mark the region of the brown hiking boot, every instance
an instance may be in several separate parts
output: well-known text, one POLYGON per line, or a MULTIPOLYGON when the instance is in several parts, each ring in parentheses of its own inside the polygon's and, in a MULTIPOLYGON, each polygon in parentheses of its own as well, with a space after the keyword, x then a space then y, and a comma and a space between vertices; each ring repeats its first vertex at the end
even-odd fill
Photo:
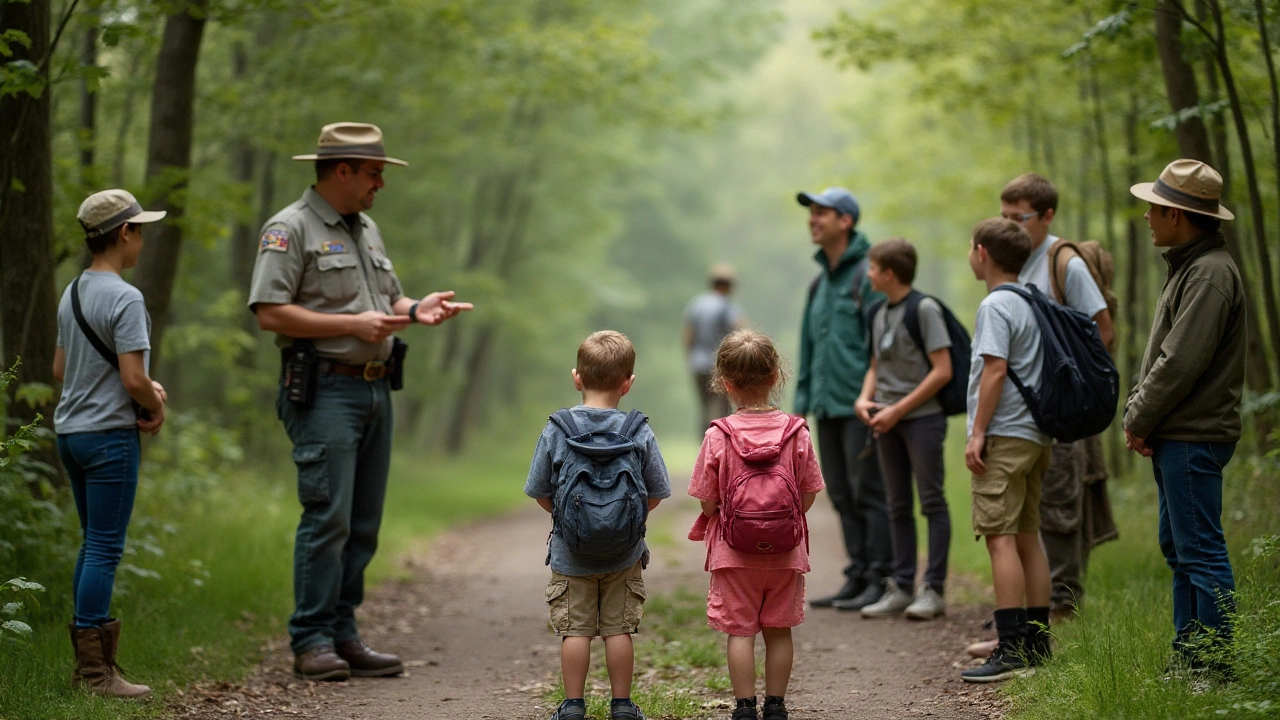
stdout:
POLYGON ((148 686, 127 682, 115 661, 120 631, 120 621, 112 620, 100 627, 84 628, 71 627, 71 637, 76 657, 76 664, 72 677, 73 686, 86 687, 99 696, 131 699, 141 699, 150 696, 151 690, 148 686))
POLYGON ((338 643, 336 647, 337 655, 349 663, 351 675, 355 677, 380 677, 403 674, 403 665, 398 657, 394 655, 376 652, 360 639, 338 643))
POLYGON ((295 657, 294 668, 294 673, 305 679, 319 681, 323 680, 342 681, 347 680, 351 674, 351 669, 347 661, 337 655, 335 648, 331 645, 320 645, 305 651, 295 657))

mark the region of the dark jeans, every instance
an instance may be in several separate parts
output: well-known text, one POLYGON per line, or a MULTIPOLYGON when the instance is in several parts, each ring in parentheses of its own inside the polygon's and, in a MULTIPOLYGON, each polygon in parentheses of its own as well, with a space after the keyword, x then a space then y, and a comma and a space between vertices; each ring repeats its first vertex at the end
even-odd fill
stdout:
POLYGON ((1052 447, 1050 463, 1043 478, 1040 504, 1041 526, 1040 536, 1049 562, 1052 582, 1051 601, 1054 605, 1073 605, 1079 602, 1084 593, 1082 578, 1086 557, 1083 533, 1083 501, 1085 468, 1084 441, 1073 443, 1056 442, 1052 447))
POLYGON ((318 375, 315 404, 303 410, 279 394, 277 409, 294 446, 293 457, 298 470, 297 487, 303 510, 296 534, 294 557, 295 610, 288 624, 295 655, 322 644, 339 643, 360 638, 353 613, 363 600, 365 570, 376 550, 390 462, 393 419, 387 380, 372 381, 331 374, 318 375))
POLYGON ((137 490, 140 455, 139 430, 133 428, 96 432, 57 435, 57 445, 60 458, 68 474, 83 536, 83 542, 78 554, 73 577, 74 619, 76 627, 99 627, 108 620, 116 570, 124 550, 127 530, 137 490))
POLYGON ((698 437, 701 439, 713 420, 724 417, 730 414, 731 410, 727 397, 718 393, 713 392, 710 387, 711 374, 694 373, 694 379, 698 394, 700 413, 700 425, 698 429, 698 437))
POLYGON ((888 513, 892 532, 893 576, 896 583, 907 592, 913 592, 917 567, 917 540, 912 487, 913 473, 920 498, 921 512, 926 518, 928 529, 928 560, 923 581, 939 593, 944 593, 947 573, 951 525, 949 511, 944 492, 944 470, 943 447, 947 428, 946 417, 939 413, 917 418, 900 420, 890 431, 876 438, 876 450, 888 500, 888 513))
POLYGON ((844 571, 847 580, 877 582, 891 575, 892 553, 884 484, 880 476, 878 462, 874 456, 858 459, 866 445, 870 430, 856 417, 818 419, 818 431, 820 462, 828 494, 839 517, 844 543, 850 562, 844 571))
POLYGON ((1159 544, 1172 573, 1173 619, 1175 630, 1175 649, 1203 630, 1213 630, 1222 639, 1229 639, 1232 631, 1230 614, 1235 610, 1233 573, 1221 524, 1223 469, 1233 456, 1236 443, 1214 443, 1155 440, 1150 443, 1159 503, 1159 544))

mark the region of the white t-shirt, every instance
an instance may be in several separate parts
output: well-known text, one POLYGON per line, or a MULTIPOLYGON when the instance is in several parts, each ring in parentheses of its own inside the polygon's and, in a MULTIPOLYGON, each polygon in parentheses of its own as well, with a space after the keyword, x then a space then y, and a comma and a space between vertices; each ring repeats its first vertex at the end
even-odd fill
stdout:
MULTIPOLYGON (((1064 287, 1064 304, 1083 313, 1091 318, 1103 310, 1107 310, 1107 305, 1085 262, 1080 257, 1072 257, 1067 266, 1064 287)), ((1061 238, 1051 235, 1038 247, 1033 249, 1019 276, 1019 282, 1024 285, 1034 284, 1049 298, 1056 301, 1052 288, 1049 263, 1049 250, 1061 238)))
MULTIPOLYGON (((993 289, 979 305, 973 337, 967 407, 967 434, 971 436, 977 407, 980 383, 985 364, 984 355, 1006 359, 1011 374, 1015 373, 1025 386, 1034 390, 1039 384, 1043 359, 1042 341, 1038 324, 1028 301, 1016 293, 993 289)), ((1051 438, 1040 431, 1026 402, 1010 377, 1006 377, 998 404, 986 431, 986 435, 1019 438, 1045 445, 1051 444, 1051 438)))

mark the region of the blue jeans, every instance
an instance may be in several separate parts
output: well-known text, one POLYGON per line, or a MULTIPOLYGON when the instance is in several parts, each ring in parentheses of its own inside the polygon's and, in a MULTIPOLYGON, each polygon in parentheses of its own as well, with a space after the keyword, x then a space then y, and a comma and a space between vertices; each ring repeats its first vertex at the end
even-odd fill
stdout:
POLYGON ((83 542, 78 554, 73 577, 74 621, 77 627, 98 627, 108 621, 116 570, 124 551, 127 528, 136 496, 140 455, 139 430, 133 428, 96 432, 57 435, 57 445, 60 458, 68 473, 83 536, 83 542))
POLYGON ((295 655, 320 645, 344 642, 360 638, 353 613, 363 600, 365 570, 376 551, 390 463, 393 417, 387 380, 372 381, 332 374, 318 375, 315 402, 305 410, 285 399, 282 388, 276 407, 294 446, 298 494, 303 510, 295 538, 294 565, 295 610, 288 624, 295 655))
POLYGON ((1174 639, 1175 648, 1181 648, 1204 630, 1214 631, 1221 640, 1229 640, 1231 636, 1231 614, 1235 610, 1233 573, 1221 524, 1223 469, 1233 456, 1236 443, 1216 443, 1157 440, 1150 443, 1159 502, 1159 541, 1162 552, 1172 572, 1174 639))

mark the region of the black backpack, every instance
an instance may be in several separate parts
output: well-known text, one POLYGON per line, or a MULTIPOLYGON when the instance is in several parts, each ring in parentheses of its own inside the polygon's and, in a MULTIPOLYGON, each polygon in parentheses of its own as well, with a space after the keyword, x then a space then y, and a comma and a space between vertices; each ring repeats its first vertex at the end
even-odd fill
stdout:
MULTIPOLYGON (((903 322, 912 340, 924 355, 928 356, 919 322, 919 303, 926 298, 934 300, 941 308, 951 345, 949 349, 953 377, 935 394, 945 416, 965 414, 967 410, 967 395, 972 353, 970 334, 946 304, 935 297, 913 290, 902 300, 905 304, 903 322)), ((873 325, 876 314, 887 305, 887 299, 874 304, 869 311, 868 331, 873 325)))
POLYGON ((1043 359, 1039 388, 1027 388, 1010 368, 1008 375, 1024 398, 1040 430, 1061 442, 1071 442, 1099 434, 1111 424, 1116 413, 1119 396, 1119 373, 1100 336, 1096 323, 1087 315, 1052 301, 1035 284, 1021 287, 1005 284, 995 289, 1017 293, 1028 302, 1035 316, 1042 337, 1043 359))

